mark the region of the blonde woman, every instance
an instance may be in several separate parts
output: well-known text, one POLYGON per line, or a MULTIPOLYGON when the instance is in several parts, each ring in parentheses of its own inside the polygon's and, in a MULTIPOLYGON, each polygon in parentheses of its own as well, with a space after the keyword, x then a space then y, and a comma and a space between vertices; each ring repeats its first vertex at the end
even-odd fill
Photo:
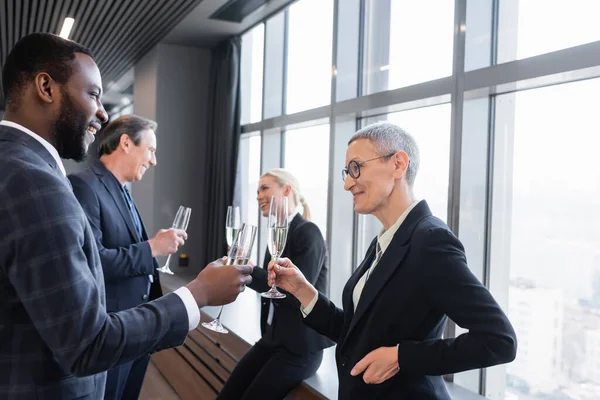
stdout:
MULTIPOLYGON (((333 342, 304 325, 299 303, 294 296, 288 296, 284 299, 272 300, 262 298, 261 323, 262 337, 239 362, 217 399, 282 399, 305 379, 314 374, 321 364, 324 348, 331 346, 333 342)), ((268 216, 271 197, 275 195, 287 196, 289 206, 289 224, 287 241, 282 256, 294 259, 306 278, 322 293, 328 293, 327 247, 319 229, 310 219, 310 210, 306 201, 300 192, 298 181, 291 173, 283 169, 273 169, 264 174, 260 179, 257 194, 257 199, 263 218, 268 216), (298 211, 300 205, 303 210, 302 215, 298 211)), ((264 268, 256 267, 252 275, 254 281, 248 286, 259 293, 269 290, 266 268, 271 259, 267 249, 264 262, 264 268)))

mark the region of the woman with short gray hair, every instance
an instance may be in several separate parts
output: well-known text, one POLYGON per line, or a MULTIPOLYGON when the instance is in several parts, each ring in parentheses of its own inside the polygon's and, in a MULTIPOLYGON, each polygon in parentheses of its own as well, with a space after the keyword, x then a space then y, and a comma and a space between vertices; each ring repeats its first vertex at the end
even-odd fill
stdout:
POLYGON ((346 156, 346 166, 342 171, 345 189, 352 194, 356 213, 375 215, 384 227, 371 244, 364 259, 347 282, 342 295, 342 308, 338 308, 306 280, 300 270, 288 258, 279 259, 269 265, 269 280, 298 298, 307 325, 337 342, 336 361, 338 370, 340 399, 450 399, 441 376, 513 361, 516 354, 516 335, 507 317, 490 293, 471 272, 467 264, 463 246, 443 221, 433 216, 425 200, 417 200, 413 192, 413 186, 419 167, 419 151, 414 139, 401 128, 387 122, 371 125, 357 132, 349 141, 346 156), (455 338, 442 338, 447 318, 468 331, 455 338))

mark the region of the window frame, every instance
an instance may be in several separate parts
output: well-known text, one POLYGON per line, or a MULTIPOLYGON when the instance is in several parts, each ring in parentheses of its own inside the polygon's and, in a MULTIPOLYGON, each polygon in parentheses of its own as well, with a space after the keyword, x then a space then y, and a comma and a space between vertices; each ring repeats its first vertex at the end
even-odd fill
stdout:
MULTIPOLYGON (((270 100, 278 112, 264 113, 260 122, 242 125, 242 133, 257 132, 279 135, 279 152, 283 154, 284 131, 325 121, 330 124, 329 141, 329 182, 327 196, 327 242, 333 259, 344 261, 330 264, 330 274, 344 282, 329 283, 333 301, 340 301, 343 284, 362 256, 355 253, 358 241, 358 217, 352 209, 352 203, 339 183, 339 171, 343 164, 346 142, 364 118, 451 102, 451 120, 450 169, 448 199, 448 225, 464 244, 472 271, 488 289, 494 284, 490 256, 492 226, 494 222, 491 213, 493 197, 496 96, 517 91, 600 77, 600 40, 531 57, 498 64, 498 40, 501 35, 499 0, 455 0, 452 66, 451 76, 396 89, 365 95, 361 92, 363 85, 365 25, 365 0, 334 0, 331 99, 331 104, 288 115, 284 111, 285 69, 287 39, 281 41, 281 32, 286 32, 288 21, 285 9, 281 14, 284 18, 271 30, 266 20, 265 37, 264 102, 270 92, 270 100), (331 233, 350 230, 352 234, 342 238, 331 233), (476 201, 475 212, 470 209, 476 201)), ((502 366, 444 377, 474 392, 496 398, 504 381, 499 377, 502 366)), ((444 336, 451 337, 459 330, 450 320, 444 336)), ((263 153, 278 148, 275 144, 263 148, 263 153)), ((268 168, 263 157, 262 171, 268 168)))

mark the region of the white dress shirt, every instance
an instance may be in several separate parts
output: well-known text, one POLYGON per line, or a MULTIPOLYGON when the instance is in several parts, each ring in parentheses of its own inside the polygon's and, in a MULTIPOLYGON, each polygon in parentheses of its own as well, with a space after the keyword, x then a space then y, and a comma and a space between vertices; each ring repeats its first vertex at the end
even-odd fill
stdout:
MULTIPOLYGON (((387 249, 397 231, 408 215, 412 210, 421 200, 417 200, 408 207, 391 227, 387 230, 382 229, 378 235, 376 257, 370 267, 358 281, 353 291, 353 303, 355 312, 361 295, 368 278, 377 265, 383 254, 387 249)), ((317 293, 306 308, 301 307, 301 312, 305 318, 312 310, 318 299, 318 293, 317 293)))
MULTIPOLYGON (((195 329, 198 325, 200 321, 200 311, 197 304, 188 288, 182 287, 173 292, 180 297, 187 311, 189 326, 189 330, 195 329)), ((0 121, 0 125, 8 126, 19 130, 29 135, 42 144, 55 160, 62 173, 66 178, 66 171, 57 150, 47 141, 30 130, 16 123, 9 121, 3 120, 0 121)))

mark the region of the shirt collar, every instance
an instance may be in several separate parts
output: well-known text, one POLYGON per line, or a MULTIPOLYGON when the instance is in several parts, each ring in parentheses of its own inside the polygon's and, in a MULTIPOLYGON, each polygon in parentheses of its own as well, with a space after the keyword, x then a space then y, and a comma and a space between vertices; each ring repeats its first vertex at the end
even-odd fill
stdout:
POLYGON ((26 133, 27 134, 32 137, 44 146, 48 152, 52 155, 56 162, 63 175, 66 176, 66 171, 56 148, 43 138, 32 131, 28 129, 21 125, 11 121, 3 120, 0 121, 0 125, 8 126, 26 133))
POLYGON ((291 224, 292 220, 299 214, 299 208, 296 208, 296 209, 293 213, 288 216, 288 224, 291 224))
POLYGON ((417 200, 410 205, 402 214, 392 226, 387 230, 382 229, 378 235, 378 242, 382 253, 386 251, 387 248, 391 242, 395 234, 410 212, 421 200, 417 200))

